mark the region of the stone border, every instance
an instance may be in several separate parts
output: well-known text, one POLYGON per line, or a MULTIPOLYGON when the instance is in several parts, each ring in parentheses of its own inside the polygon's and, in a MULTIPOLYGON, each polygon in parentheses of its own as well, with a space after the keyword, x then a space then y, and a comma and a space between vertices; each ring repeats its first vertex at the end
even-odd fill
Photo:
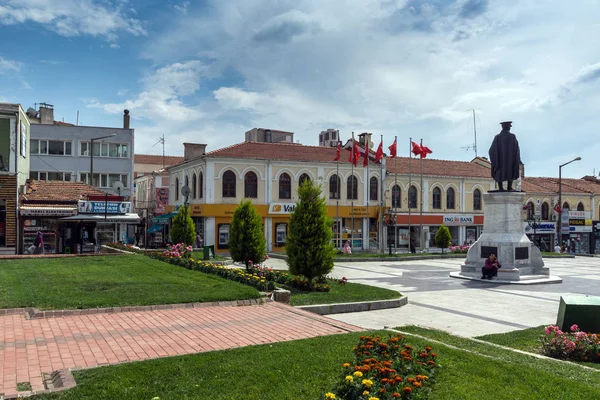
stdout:
MULTIPOLYGON (((396 257, 358 257, 354 258, 350 257, 339 258, 335 258, 334 262, 366 262, 389 261, 408 261, 421 260, 454 259, 465 259, 467 255, 464 253, 456 254, 450 253, 440 254, 438 255, 432 255, 396 257)), ((269 258, 283 259, 287 259, 287 256, 278 254, 269 253, 269 258)))
POLYGON ((533 278, 527 279, 527 276, 527 275, 520 277, 526 279, 516 280, 499 280, 501 279, 484 280, 480 279, 480 278, 462 275, 460 272, 452 272, 448 275, 453 278, 468 280, 487 283, 496 284, 526 285, 551 284, 562 283, 562 278, 555 276, 549 276, 542 278, 533 278))
POLYGON ((297 308, 315 313, 321 315, 325 315, 343 313, 358 312, 369 311, 402 307, 408 304, 408 296, 401 297, 403 298, 388 300, 383 300, 347 303, 328 304, 318 305, 296 306, 297 308))
POLYGON ((122 255, 119 253, 87 253, 85 254, 36 254, 18 254, 4 255, 0 255, 0 260, 21 259, 39 259, 62 258, 85 257, 115 256, 122 255))

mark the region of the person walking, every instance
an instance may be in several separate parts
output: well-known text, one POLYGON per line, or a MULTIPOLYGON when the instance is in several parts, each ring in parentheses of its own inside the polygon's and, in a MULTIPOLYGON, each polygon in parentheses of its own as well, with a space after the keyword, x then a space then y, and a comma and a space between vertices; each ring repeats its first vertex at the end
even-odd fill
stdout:
POLYGON ((37 235, 34 241, 34 244, 35 248, 33 253, 36 254, 43 254, 44 252, 44 248, 43 235, 41 231, 38 231, 37 235))

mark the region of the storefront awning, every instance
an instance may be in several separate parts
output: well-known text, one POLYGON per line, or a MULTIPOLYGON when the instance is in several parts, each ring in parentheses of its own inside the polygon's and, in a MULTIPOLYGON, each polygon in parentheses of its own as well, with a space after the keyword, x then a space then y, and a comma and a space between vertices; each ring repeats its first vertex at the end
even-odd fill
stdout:
POLYGON ((92 214, 81 214, 63 218, 60 218, 61 221, 81 221, 98 222, 121 223, 125 223, 136 224, 140 222, 140 217, 135 213, 129 213, 127 214, 116 215, 92 214))
POLYGON ((168 224, 168 221, 177 214, 177 212, 173 212, 171 213, 165 214, 157 216, 153 218, 152 217, 152 222, 156 224, 168 224))
POLYGON ((160 224, 156 224, 152 226, 147 230, 147 233, 153 233, 159 231, 163 229, 164 225, 160 224))

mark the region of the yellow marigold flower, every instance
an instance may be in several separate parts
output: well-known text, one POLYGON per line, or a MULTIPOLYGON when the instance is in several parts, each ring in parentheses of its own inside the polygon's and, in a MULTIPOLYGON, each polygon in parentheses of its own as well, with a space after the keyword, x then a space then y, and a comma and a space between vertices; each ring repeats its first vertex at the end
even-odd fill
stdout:
POLYGON ((362 382, 363 385, 369 388, 373 385, 373 382, 372 381, 367 379, 363 379, 362 382))
POLYGON ((358 371, 356 371, 352 374, 357 377, 361 377, 363 376, 362 372, 358 371))
POLYGON ((369 397, 369 400, 381 400, 377 397, 369 397))
POLYGON ((328 399, 336 399, 336 398, 335 394, 334 394, 330 392, 329 392, 325 394, 325 398, 328 399))
POLYGON ((347 367, 345 368, 350 367, 350 363, 345 363, 344 362, 343 367, 347 367))
POLYGON ((369 392, 370 391, 366 390, 364 391, 363 391, 362 395, 365 396, 369 394, 369 392))
POLYGON ((346 381, 351 382, 353 382, 353 377, 349 375, 345 377, 346 381))

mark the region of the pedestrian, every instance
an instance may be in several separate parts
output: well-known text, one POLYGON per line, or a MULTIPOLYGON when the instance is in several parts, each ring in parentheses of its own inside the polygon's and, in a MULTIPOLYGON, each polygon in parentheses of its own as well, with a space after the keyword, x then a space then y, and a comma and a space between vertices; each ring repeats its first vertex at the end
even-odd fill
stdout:
POLYGON ((482 275, 481 279, 486 279, 491 280, 493 276, 497 276, 498 269, 502 267, 498 260, 496 256, 492 252, 486 260, 483 268, 482 266, 482 275))
POLYGON ((410 252, 412 253, 416 253, 416 246, 414 237, 411 236, 410 241, 410 252))
POLYGON ((203 239, 199 232, 198 232, 196 236, 196 242, 195 240, 196 248, 201 248, 203 245, 203 239))
POLYGON ((36 254, 43 254, 44 252, 44 248, 43 235, 41 231, 38 231, 37 235, 34 241, 34 244, 35 248, 33 253, 36 254))

